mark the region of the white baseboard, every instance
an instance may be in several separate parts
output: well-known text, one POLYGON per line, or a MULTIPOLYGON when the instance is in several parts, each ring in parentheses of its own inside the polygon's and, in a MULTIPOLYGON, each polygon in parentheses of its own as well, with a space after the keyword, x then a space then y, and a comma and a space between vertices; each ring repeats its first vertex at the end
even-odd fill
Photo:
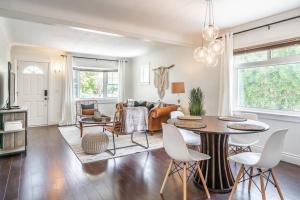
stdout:
MULTIPOLYGON (((282 152, 282 159, 280 160, 297 165, 299 165, 300 167, 300 155, 292 154, 293 153, 282 152)), ((253 145, 253 150, 259 152, 261 152, 263 148, 262 146, 255 145, 254 147, 253 145)))

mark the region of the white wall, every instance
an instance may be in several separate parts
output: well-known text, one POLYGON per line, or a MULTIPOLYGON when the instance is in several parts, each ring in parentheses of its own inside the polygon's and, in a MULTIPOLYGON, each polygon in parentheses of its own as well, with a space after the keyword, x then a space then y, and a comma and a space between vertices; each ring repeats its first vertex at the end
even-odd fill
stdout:
POLYGON ((5 22, 6 21, 2 18, 0 18, 0 107, 3 107, 5 104, 8 97, 8 73, 7 68, 8 70, 8 61, 10 61, 10 45, 9 36, 5 22))
MULTIPOLYGON (((169 82, 179 82, 183 81, 185 84, 185 94, 180 94, 182 106, 185 112, 188 113, 188 97, 191 89, 197 87, 201 87, 205 96, 204 106, 208 115, 213 115, 217 114, 219 84, 219 68, 207 68, 194 61, 193 56, 194 48, 169 45, 165 48, 159 49, 143 56, 137 57, 132 60, 132 97, 137 100, 157 101, 159 98, 153 83, 153 73, 152 69, 161 66, 169 66, 175 63, 175 67, 170 70, 169 82), (150 76, 151 84, 149 85, 145 85, 139 84, 139 67, 150 63, 151 69, 151 78, 150 76)), ((171 88, 169 87, 163 100, 163 102, 170 103, 176 103, 177 99, 177 95, 171 93, 171 88)))

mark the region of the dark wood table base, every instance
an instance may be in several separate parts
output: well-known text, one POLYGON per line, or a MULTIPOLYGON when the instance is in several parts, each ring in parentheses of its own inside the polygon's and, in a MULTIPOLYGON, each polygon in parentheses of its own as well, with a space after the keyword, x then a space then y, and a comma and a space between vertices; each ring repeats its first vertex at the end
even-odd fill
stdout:
MULTIPOLYGON (((229 136, 225 134, 202 133, 200 134, 201 140, 201 147, 202 153, 206 154, 211 156, 211 159, 207 161, 203 161, 200 166, 205 179, 207 182, 207 186, 210 191, 220 193, 226 193, 230 192, 234 183, 234 177, 233 177, 229 163, 227 159, 228 155, 228 140, 229 136)), ((194 183, 199 187, 203 187, 198 173, 195 173, 194 178, 194 183)))

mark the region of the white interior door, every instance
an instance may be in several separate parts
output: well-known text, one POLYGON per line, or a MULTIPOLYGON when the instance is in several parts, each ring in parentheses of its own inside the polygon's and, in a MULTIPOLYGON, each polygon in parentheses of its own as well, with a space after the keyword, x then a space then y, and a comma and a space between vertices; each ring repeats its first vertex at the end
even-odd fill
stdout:
POLYGON ((18 97, 17 102, 18 100, 18 105, 22 106, 26 106, 28 109, 28 123, 32 126, 47 125, 48 111, 48 73, 49 63, 43 62, 18 61, 18 84, 17 82, 18 88, 18 97))

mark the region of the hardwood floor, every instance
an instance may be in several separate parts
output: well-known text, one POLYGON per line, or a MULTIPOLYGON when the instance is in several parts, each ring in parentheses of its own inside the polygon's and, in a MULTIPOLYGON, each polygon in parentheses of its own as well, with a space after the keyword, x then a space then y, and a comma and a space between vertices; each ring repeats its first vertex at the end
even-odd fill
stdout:
MULTIPOLYGON (((82 165, 75 155, 66 143, 55 126, 32 128, 29 131, 29 144, 27 156, 23 154, 9 157, 0 158, 0 199, 26 199, 30 200, 41 199, 74 199, 83 200, 87 199, 114 200, 120 199, 125 200, 160 200, 158 199, 171 200, 182 199, 182 186, 181 179, 176 176, 169 179, 166 185, 163 198, 160 197, 159 192, 163 179, 169 163, 169 159, 163 149, 154 151, 141 153, 124 157, 82 165)), ((300 197, 300 167, 287 163, 281 162, 278 167, 274 170, 281 186, 285 199, 292 200, 298 200, 300 197)), ((234 199, 261 199, 260 194, 256 187, 252 185, 251 195, 248 192, 248 183, 239 185, 234 199)), ((205 193, 194 186, 191 179, 188 184, 188 199, 194 200, 199 199, 205 199, 205 193)), ((270 184, 267 189, 267 199, 274 200, 279 199, 276 189, 270 184)), ((216 200, 227 199, 229 194, 217 194, 211 193, 211 199, 216 200)), ((240 166, 233 166, 233 171, 236 172, 240 166)))

